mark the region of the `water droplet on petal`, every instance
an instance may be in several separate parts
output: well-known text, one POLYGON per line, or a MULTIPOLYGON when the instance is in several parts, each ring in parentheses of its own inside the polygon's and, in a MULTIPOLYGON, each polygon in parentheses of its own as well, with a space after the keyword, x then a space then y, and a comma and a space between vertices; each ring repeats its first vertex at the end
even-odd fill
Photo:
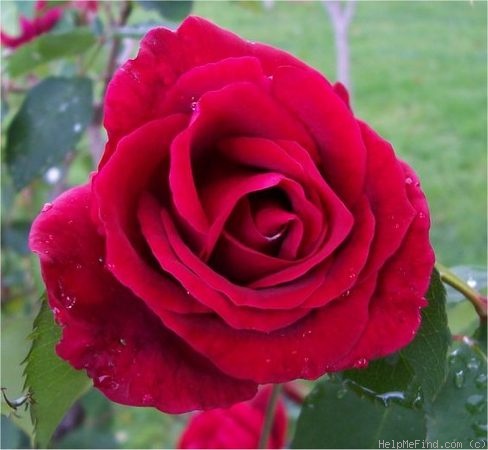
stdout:
POLYGON ((49 203, 45 203, 41 210, 41 212, 46 212, 50 210, 53 206, 53 204, 48 202, 49 203))
POLYGON ((79 270, 82 268, 82 265, 78 263, 78 264, 75 265, 75 268, 79 270))
POLYGON ((153 402, 153 396, 150 394, 144 394, 142 398, 142 400, 143 404, 147 405, 153 402))
POLYGON ((360 358, 353 363, 353 367, 357 369, 361 369, 367 367, 368 365, 368 360, 365 358, 360 358))
POLYGON ((120 338, 120 339, 119 341, 122 346, 126 346, 127 344, 126 340, 124 338, 120 338))
POLYGON ((407 177, 405 178, 405 182, 407 185, 411 185, 413 183, 413 179, 411 177, 407 177))
POLYGON ((65 302, 65 306, 67 309, 71 309, 75 305, 77 298, 73 296, 66 296, 65 302))
POLYGON ((418 216, 420 219, 424 219, 426 217, 425 213, 421 212, 418 214, 418 216))
POLYGON ((191 102, 191 109, 192 111, 196 111, 197 107, 197 102, 191 102))
POLYGON ((460 370, 456 372, 454 376, 454 383, 457 388, 462 388, 464 385, 465 378, 464 371, 460 370))

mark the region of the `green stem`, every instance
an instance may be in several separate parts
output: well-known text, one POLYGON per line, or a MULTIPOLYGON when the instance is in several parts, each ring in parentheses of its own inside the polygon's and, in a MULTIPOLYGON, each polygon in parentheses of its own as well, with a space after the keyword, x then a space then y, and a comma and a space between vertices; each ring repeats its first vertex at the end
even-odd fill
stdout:
POLYGON ((481 320, 486 321, 487 319, 487 300, 478 292, 465 283, 465 282, 446 267, 439 263, 436 263, 436 267, 440 274, 441 280, 455 289, 465 296, 470 301, 474 307, 481 320))
POLYGON ((269 440, 271 433, 274 421, 276 408, 279 396, 282 390, 282 386, 276 383, 273 387, 271 395, 266 409, 264 421, 258 445, 258 449, 264 449, 268 447, 269 440))

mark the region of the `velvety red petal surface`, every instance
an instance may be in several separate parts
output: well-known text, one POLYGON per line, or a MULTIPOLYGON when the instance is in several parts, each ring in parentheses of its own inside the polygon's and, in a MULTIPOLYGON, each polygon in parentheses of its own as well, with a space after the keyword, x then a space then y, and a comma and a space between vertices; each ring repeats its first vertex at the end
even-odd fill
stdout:
POLYGON ((98 388, 111 399, 120 403, 139 406, 153 406, 166 412, 177 413, 197 409, 206 409, 235 403, 252 397, 257 389, 253 382, 237 380, 222 373, 209 361, 191 349, 187 344, 166 328, 156 316, 137 298, 117 281, 103 263, 104 242, 89 219, 91 194, 89 185, 70 190, 57 199, 51 208, 40 214, 33 225, 30 238, 30 246, 40 257, 43 276, 48 289, 49 301, 63 329, 63 337, 57 348, 58 354, 79 369, 85 369, 98 388))
POLYGON ((180 315, 168 312, 164 322, 195 349, 205 355, 226 373, 252 380, 258 383, 277 383, 299 378, 314 379, 328 371, 333 371, 337 362, 352 350, 367 324, 369 299, 375 287, 375 279, 372 277, 360 285, 356 285, 347 298, 340 298, 326 306, 316 310, 289 326, 269 333, 262 333, 249 330, 237 330, 230 327, 217 317, 209 315, 180 315))

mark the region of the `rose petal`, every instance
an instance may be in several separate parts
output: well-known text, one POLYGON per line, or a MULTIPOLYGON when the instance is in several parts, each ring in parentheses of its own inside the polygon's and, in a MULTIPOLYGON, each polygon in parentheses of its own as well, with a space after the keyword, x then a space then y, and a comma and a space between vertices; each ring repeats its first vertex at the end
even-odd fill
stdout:
POLYGON ((46 284, 50 303, 63 327, 63 337, 57 348, 57 353, 78 369, 84 368, 100 390, 113 401, 134 406, 152 406, 170 413, 179 413, 195 409, 204 409, 230 404, 253 397, 257 385, 248 381, 237 380, 222 373, 206 359, 197 353, 164 326, 156 316, 138 299, 118 282, 100 261, 104 245, 102 237, 98 235, 89 217, 90 187, 85 186, 70 190, 57 199, 51 209, 40 214, 33 225, 30 237, 30 247, 40 257, 43 277, 46 284))
POLYGON ((354 204, 363 189, 366 171, 366 152, 357 123, 348 108, 334 92, 329 82, 319 74, 313 71, 300 69, 295 67, 282 67, 277 70, 274 76, 272 86, 272 93, 295 117, 305 125, 317 142, 321 158, 320 166, 325 176, 326 181, 347 205, 354 204))
MULTIPOLYGON (((150 247, 162 268, 177 279, 190 295, 217 313, 235 329, 253 329, 267 331, 286 326, 307 314, 308 310, 297 308, 293 310, 275 311, 263 311, 257 308, 239 307, 231 302, 222 288, 231 283, 223 277, 215 272, 192 253, 190 249, 182 242, 167 212, 161 209, 157 202, 147 194, 141 200, 139 211, 139 217, 143 233, 147 240, 150 247), (196 276, 194 271, 197 267, 202 275, 196 276), (215 289, 213 283, 219 285, 222 289, 215 289), (186 262, 192 258, 190 266, 186 262), (267 320, 262 320, 264 315, 267 320)), ((161 310, 161 317, 164 322, 166 316, 161 310)))
POLYGON ((314 379, 335 368, 335 363, 350 351, 365 328, 368 318, 368 303, 375 286, 375 277, 370 277, 366 282, 355 286, 349 297, 340 299, 312 312, 302 319, 285 328, 267 333, 248 330, 237 330, 228 326, 220 318, 210 315, 184 315, 167 313, 165 323, 195 349, 205 355, 226 373, 251 379, 259 383, 279 383, 298 378, 314 379))
POLYGON ((407 186, 405 173, 390 144, 382 138, 364 123, 359 122, 364 141, 367 148, 367 165, 366 194, 370 202, 376 222, 375 238, 372 244, 368 263, 364 275, 375 272, 382 267, 387 259, 394 254, 402 243, 406 233, 416 214, 407 196, 406 188, 407 186))
POLYGON ((435 256, 429 241, 429 232, 430 224, 428 207, 426 199, 420 188, 417 176, 404 162, 400 164, 406 176, 413 181, 407 185, 408 198, 417 214, 409 228, 400 248, 388 261, 381 270, 377 288, 370 307, 370 322, 354 351, 343 360, 339 366, 345 368, 360 359, 368 360, 385 356, 404 347, 414 338, 421 321, 420 309, 427 305, 424 296, 428 288, 430 276, 434 266, 435 256))
POLYGON ((173 135, 177 133, 186 122, 186 118, 180 114, 147 123, 121 140, 114 155, 94 179, 93 184, 94 193, 100 213, 100 219, 106 235, 106 258, 110 269, 120 282, 145 301, 157 315, 160 308, 168 308, 183 312, 193 312, 207 310, 189 297, 181 287, 148 263, 149 252, 145 249, 138 229, 136 208, 138 197, 150 184, 151 178, 167 156, 169 144, 173 135))

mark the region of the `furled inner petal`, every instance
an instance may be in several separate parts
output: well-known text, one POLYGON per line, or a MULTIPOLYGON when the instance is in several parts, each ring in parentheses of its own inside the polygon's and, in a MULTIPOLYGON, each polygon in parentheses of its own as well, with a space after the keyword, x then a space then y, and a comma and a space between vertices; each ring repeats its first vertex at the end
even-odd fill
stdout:
MULTIPOLYGON (((181 239, 167 211, 159 205, 156 199, 147 194, 141 198, 138 213, 142 232, 155 256, 163 269, 176 278, 191 296, 210 308, 231 326, 237 329, 251 329, 263 331, 269 331, 286 326, 303 317, 308 313, 307 309, 296 308, 292 309, 269 311, 244 306, 240 308, 228 299, 225 287, 229 285, 229 281, 216 273, 194 254, 181 239), (267 320, 262 320, 264 315, 267 320), (195 273, 198 269, 199 273, 195 273)), ((163 321, 166 315, 162 315, 163 321)))

